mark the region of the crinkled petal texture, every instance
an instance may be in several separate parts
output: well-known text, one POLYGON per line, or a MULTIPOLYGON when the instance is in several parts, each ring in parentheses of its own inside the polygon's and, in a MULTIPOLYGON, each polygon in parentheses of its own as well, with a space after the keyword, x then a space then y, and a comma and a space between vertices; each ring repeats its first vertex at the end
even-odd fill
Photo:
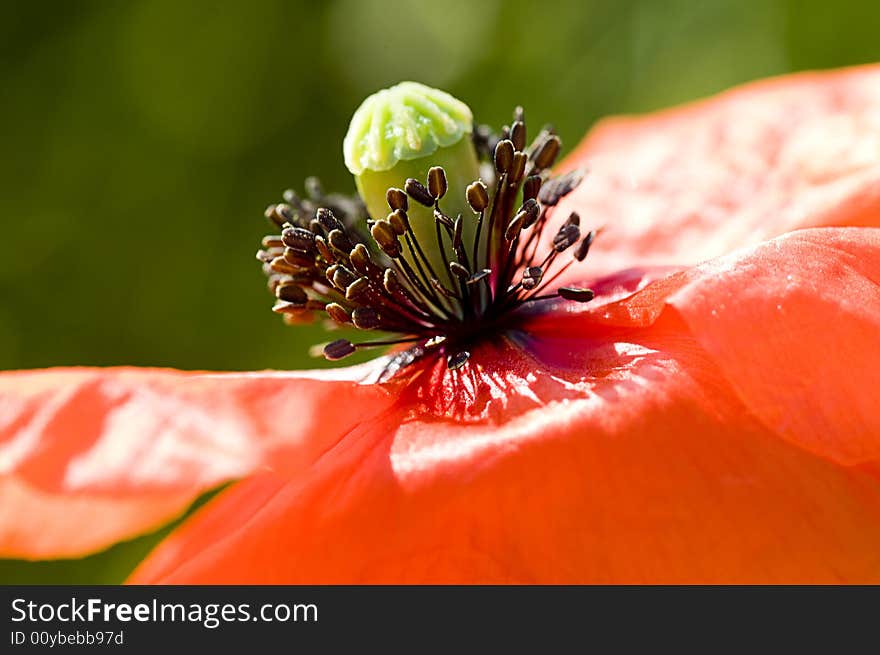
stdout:
POLYGON ((585 167, 589 172, 579 187, 563 201, 557 213, 560 221, 572 210, 579 211, 586 226, 603 230, 590 257, 590 271, 613 272, 625 267, 659 264, 695 264, 802 227, 855 225, 880 226, 880 66, 874 65, 837 71, 791 75, 748 84, 702 101, 640 117, 614 117, 600 122, 563 164, 563 169, 585 167))
POLYGON ((160 526, 183 512, 202 491, 257 470, 283 470, 291 474, 306 467, 331 445, 321 440, 321 434, 338 435, 381 410, 391 399, 383 388, 363 386, 341 376, 358 374, 357 369, 325 374, 204 374, 152 369, 97 369, 79 368, 0 374, 0 557, 43 558, 80 556, 160 526))
POLYGON ((530 317, 520 329, 475 350, 468 366, 454 373, 427 364, 410 377, 398 400, 370 421, 356 425, 300 475, 257 474, 223 492, 178 529, 134 574, 133 582, 194 583, 288 582, 293 583, 664 583, 880 582, 880 418, 876 398, 880 361, 880 229, 856 228, 803 230, 654 281, 621 298, 570 312, 567 305, 530 317))

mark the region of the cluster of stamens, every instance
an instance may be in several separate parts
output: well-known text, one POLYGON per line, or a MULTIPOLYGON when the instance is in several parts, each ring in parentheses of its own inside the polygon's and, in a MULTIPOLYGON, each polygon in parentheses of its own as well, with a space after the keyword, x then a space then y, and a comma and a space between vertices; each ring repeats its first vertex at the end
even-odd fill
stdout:
POLYGON ((408 178, 402 188, 389 188, 386 197, 390 212, 384 219, 369 219, 360 199, 325 195, 314 181, 307 182, 308 199, 285 191, 285 203, 270 205, 265 215, 281 229, 281 235, 265 237, 257 256, 269 278, 269 287, 278 300, 272 310, 283 315, 288 323, 299 323, 323 311, 336 325, 389 333, 393 336, 355 343, 343 338, 323 346, 323 355, 330 360, 339 360, 362 348, 412 343, 404 362, 441 348, 450 369, 464 365, 470 356, 469 346, 509 319, 515 310, 527 303, 559 297, 584 303, 594 297, 589 289, 566 287, 551 289, 554 281, 570 264, 584 260, 596 233, 582 235, 579 216, 572 212, 555 233, 547 253, 539 254, 550 210, 581 181, 581 172, 550 178, 548 172, 560 152, 560 139, 546 127, 527 148, 523 110, 517 107, 512 124, 495 137, 482 128, 475 131, 474 144, 488 162, 483 179, 472 182, 465 191, 472 216, 448 216, 440 205, 448 189, 445 169, 431 167, 424 182, 408 178), (432 210, 434 223, 434 243, 421 243, 409 220, 411 202, 432 210), (558 260, 566 250, 575 256, 559 266, 558 260), (441 271, 430 254, 440 253, 441 271), (465 230, 467 220, 475 222, 465 230))

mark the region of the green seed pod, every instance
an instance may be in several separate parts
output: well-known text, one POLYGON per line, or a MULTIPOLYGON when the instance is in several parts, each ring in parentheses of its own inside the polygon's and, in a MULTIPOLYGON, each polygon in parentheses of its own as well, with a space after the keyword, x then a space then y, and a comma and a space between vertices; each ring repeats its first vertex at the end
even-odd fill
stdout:
POLYGON ((472 139, 473 123, 472 113, 466 105, 445 92, 413 82, 403 82, 393 87, 379 91, 366 99, 355 113, 344 141, 344 154, 346 166, 355 177, 357 187, 371 217, 378 219, 387 215, 390 201, 393 209, 406 209, 410 226, 436 271, 444 270, 446 264, 434 250, 435 232, 433 209, 410 201, 407 207, 398 193, 387 194, 389 188, 404 189, 408 179, 428 183, 437 197, 442 196, 442 209, 448 215, 454 217, 459 213, 472 216, 466 197, 466 187, 479 176, 479 163, 472 139), (442 167, 445 173, 442 180, 439 172, 428 173, 434 167, 442 167))

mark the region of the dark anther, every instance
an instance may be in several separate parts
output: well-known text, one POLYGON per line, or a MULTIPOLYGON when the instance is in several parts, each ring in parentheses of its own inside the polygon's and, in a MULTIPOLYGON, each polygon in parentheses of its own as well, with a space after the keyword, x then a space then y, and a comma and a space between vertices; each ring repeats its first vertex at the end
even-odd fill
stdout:
POLYGON ((316 217, 319 223, 329 232, 335 229, 344 229, 344 227, 330 210, 325 208, 321 208, 317 210, 316 217))
POLYGON ((526 154, 522 152, 515 152, 512 161, 509 172, 509 181, 512 183, 518 183, 524 174, 526 163, 528 158, 526 154))
POLYGON ((308 267, 312 265, 313 261, 313 256, 296 249, 290 248, 285 248, 283 254, 284 261, 293 266, 304 267, 308 267))
POLYGON ((494 160, 496 170, 500 173, 507 172, 513 162, 514 150, 513 143, 509 140, 505 139, 499 142, 495 149, 494 160))
POLYGON ((536 168, 541 169, 549 168, 553 163, 558 155, 561 148, 561 143, 559 139, 556 135, 550 135, 543 144, 535 157, 534 161, 536 168))
POLYGON ((591 231, 580 241, 575 251, 574 256, 577 261, 583 261, 586 257, 589 251, 591 245, 595 237, 595 231, 591 231))
POLYGON ((466 194, 469 205, 477 212, 482 212, 488 206, 489 200, 487 188, 485 184, 481 181, 475 181, 467 187, 466 194))
POLYGON ((455 370, 463 366, 467 362, 470 357, 470 352, 466 351, 459 351, 454 354, 447 357, 447 366, 449 370, 455 370))
POLYGON ((516 151, 521 151, 525 148, 526 131, 524 122, 515 120, 511 127, 510 133, 510 137, 516 151))
POLYGON ((360 277, 349 285, 345 290, 346 299, 350 301, 360 301, 366 296, 370 288, 370 283, 368 279, 364 277, 360 277))
POLYGON ((305 310, 305 304, 301 303, 295 303, 279 300, 272 308, 273 313, 286 314, 301 313, 305 310))
POLYGON ((519 212, 523 212, 527 215, 523 224, 523 229, 528 229, 534 225, 540 216, 540 207, 536 201, 532 198, 525 201, 519 212))
POLYGON ((397 273, 391 268, 385 270, 383 278, 383 286, 387 292, 393 295, 402 291, 402 288, 398 278, 397 273))
POLYGON ((561 199, 579 185, 583 178, 583 171, 575 170, 555 178, 549 180, 543 184, 538 196, 539 201, 546 206, 555 206, 561 199))
POLYGON ((380 327, 381 321, 378 312, 374 309, 370 307, 359 307, 354 310, 352 314, 352 321, 357 328, 367 330, 371 330, 380 327))
POLYGON ((580 215, 576 212, 571 212, 566 220, 565 225, 571 225, 580 226, 580 215))
POLYGON ((395 258, 399 256, 401 252, 400 244, 394 230, 389 222, 385 221, 376 221, 371 228, 371 235, 382 250, 390 257, 395 258))
POLYGON ((354 273, 344 266, 340 265, 335 265, 327 269, 328 275, 332 272, 332 277, 330 280, 337 289, 344 292, 356 279, 360 279, 354 273))
POLYGON ((279 236, 271 235, 263 238, 261 244, 263 248, 276 248, 283 247, 284 245, 283 239, 278 237, 279 236))
POLYGON ((369 252, 363 244, 359 243, 350 251, 349 259, 355 271, 363 275, 367 275, 376 267, 372 260, 369 252))
POLYGON ((417 180, 413 178, 408 178, 405 183, 405 190, 408 195, 416 201, 424 206, 431 207, 434 203, 434 199, 425 186, 417 180))
POLYGON ((280 300, 296 304, 305 304, 309 298, 306 293, 298 284, 292 283, 279 283, 275 289, 275 295, 280 300))
POLYGON ((553 240, 554 249, 558 252, 562 252, 575 243, 580 238, 580 231, 578 226, 570 224, 564 224, 559 230, 553 240))
POLYGON ((281 239, 286 246, 308 252, 313 251, 315 243, 315 235, 308 230, 298 227, 287 227, 282 232, 281 239))
POLYGON ((537 199, 542 183, 542 178, 537 175, 531 175, 526 178, 523 184, 523 196, 524 200, 537 199))
POLYGON ((428 191, 435 200, 441 199, 445 194, 448 188, 448 185, 445 170, 441 167, 436 166, 429 169, 427 178, 428 186, 428 191))
POLYGON ((328 344, 324 347, 323 352, 326 359, 333 361, 342 359, 354 353, 356 350, 355 346, 349 341, 345 339, 339 339, 328 344))
POLYGON ((401 236, 405 234, 408 228, 408 217, 404 209, 396 209, 388 215, 387 220, 395 234, 401 236))
POLYGON ((341 305, 337 303, 329 303, 325 306, 325 310, 330 318, 337 323, 341 325, 345 325, 351 323, 351 318, 345 308, 341 305))
POLYGON ((347 253, 352 249, 353 245, 346 233, 338 229, 334 229, 328 234, 327 239, 328 243, 334 248, 341 252, 347 253))
POLYGON ((535 266, 526 268, 523 274, 522 285, 524 289, 529 290, 536 288, 543 278, 543 268, 535 266))
POLYGON ((402 189, 391 187, 386 191, 386 199, 389 206, 392 210, 399 210, 406 211, 408 208, 408 202, 406 193, 402 189))
POLYGON ((564 299, 579 302, 590 302, 594 297, 594 293, 592 290, 583 288, 561 287, 558 291, 558 295, 564 299))
POLYGON ((470 273, 467 268, 456 262, 449 262, 448 266, 450 270, 455 276, 464 281, 468 280, 470 277, 470 273))

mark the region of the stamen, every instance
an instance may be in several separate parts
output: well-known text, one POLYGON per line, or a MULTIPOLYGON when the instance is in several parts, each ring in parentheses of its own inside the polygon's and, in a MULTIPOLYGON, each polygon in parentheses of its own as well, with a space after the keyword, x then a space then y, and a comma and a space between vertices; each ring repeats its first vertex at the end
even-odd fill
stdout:
POLYGON ((421 204, 427 207, 433 206, 434 202, 434 198, 425 186, 417 180, 410 178, 405 181, 405 190, 408 195, 421 204))
POLYGON ((526 131, 524 122, 520 120, 516 120, 512 125, 510 131, 510 138, 515 150, 522 151, 525 146, 526 131))
POLYGON ((448 185, 445 172, 443 168, 434 166, 428 172, 428 191, 435 201, 440 200, 445 194, 448 188, 448 185))
POLYGON ((389 333, 393 338, 361 342, 339 339, 320 348, 328 360, 340 360, 364 348, 416 345, 392 358, 386 372, 393 373, 430 352, 442 352, 451 371, 468 365, 473 344, 497 331, 522 305, 552 299, 584 303, 594 299, 593 290, 567 286, 554 290, 552 284, 570 265, 585 260, 597 232, 581 233, 581 216, 572 211, 555 233, 546 252, 540 252, 549 212, 582 181, 584 171, 574 171, 552 178, 547 173, 561 150, 560 140, 548 127, 529 145, 523 110, 517 107, 512 123, 497 139, 487 128, 475 127, 473 137, 476 151, 492 163, 495 173, 468 184, 461 198, 461 187, 451 187, 448 171, 440 166, 429 167, 425 181, 409 178, 383 192, 390 213, 368 219, 362 198, 326 194, 317 178, 306 179, 306 197, 285 190, 283 203, 270 205, 264 214, 281 232, 264 238, 257 256, 268 276, 268 286, 277 299, 272 309, 290 323, 301 322, 320 311, 336 325, 389 333), (433 222, 433 229, 426 231, 422 222, 418 236, 411 223, 417 218, 433 222), (555 262, 569 249, 574 254, 560 265, 555 262))
POLYGON ((558 155, 561 148, 561 142, 557 136, 551 135, 544 141, 534 158, 534 164, 536 169, 542 169, 550 167, 558 155))
POLYGON ((537 287, 543 278, 543 268, 535 266, 525 269, 521 283, 523 288, 527 290, 531 290, 537 287))
POLYGON ((580 302, 588 302, 594 298, 594 292, 590 289, 567 287, 561 287, 558 291, 558 295, 564 299, 580 302))
POLYGON ((345 308, 341 305, 337 303, 329 303, 325 306, 325 310, 332 320, 341 325, 351 324, 351 318, 345 308))
POLYGON ((371 307, 357 307, 352 314, 352 321, 357 328, 365 330, 373 330, 379 328, 382 322, 377 311, 371 307))
POLYGON ((407 194, 403 190, 394 187, 387 189, 386 198, 388 204, 392 210, 400 210, 405 212, 408 208, 407 194))
POLYGON ((525 201, 533 200, 537 199, 539 193, 542 185, 542 178, 538 175, 531 175, 524 180, 523 189, 523 196, 525 201))
POLYGON ((562 252, 575 243, 580 237, 580 231, 577 225, 570 223, 565 223, 560 229, 553 240, 553 245, 556 252, 562 252))
POLYGON ((466 351, 459 351, 447 357, 447 367, 451 370, 455 370, 463 366, 467 362, 470 357, 470 352, 466 351))
POLYGON ((557 205, 562 198, 576 188, 584 178, 584 171, 580 170, 576 170, 546 181, 542 186, 538 195, 538 199, 544 206, 551 207, 557 205))
POLYGON ((352 343, 345 339, 339 339, 324 346, 323 351, 324 356, 330 361, 334 361, 342 359, 354 353, 356 349, 352 343))
POLYGON ((509 140, 506 139, 499 142, 495 149, 495 155, 494 160, 496 169, 498 173, 504 173, 509 170, 513 162, 514 148, 513 143, 509 140))
POLYGON ((471 207, 478 213, 484 211, 488 205, 489 199, 486 185, 481 181, 479 180, 474 182, 467 187, 467 200, 471 207))
POLYGON ((575 259, 579 262, 583 261, 586 257, 597 232, 591 230, 578 245, 574 254, 575 259))

